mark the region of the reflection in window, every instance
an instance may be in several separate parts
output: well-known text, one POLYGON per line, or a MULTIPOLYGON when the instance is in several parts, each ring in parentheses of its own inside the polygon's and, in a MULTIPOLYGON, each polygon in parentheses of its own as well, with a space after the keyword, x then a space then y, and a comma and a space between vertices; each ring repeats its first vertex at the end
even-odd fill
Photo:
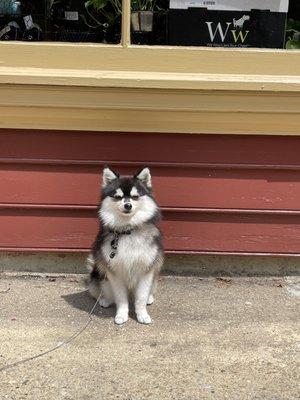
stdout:
POLYGON ((0 40, 49 41, 82 42, 111 43, 120 43, 121 27, 122 0, 9 0, 0 0, 0 40))

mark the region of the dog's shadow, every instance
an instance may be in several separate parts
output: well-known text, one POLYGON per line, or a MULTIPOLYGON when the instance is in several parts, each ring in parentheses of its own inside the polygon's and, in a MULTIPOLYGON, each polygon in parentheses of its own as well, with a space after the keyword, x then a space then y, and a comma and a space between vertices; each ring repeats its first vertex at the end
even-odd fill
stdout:
MULTIPOLYGON (((78 292, 61 296, 65 301, 73 307, 79 310, 84 311, 89 314, 95 304, 96 300, 90 296, 87 290, 82 291, 78 293, 78 292)), ((115 306, 111 306, 108 308, 104 308, 97 304, 92 314, 94 316, 101 318, 112 318, 115 314, 115 306)))
MULTIPOLYGON (((79 310, 84 311, 89 314, 95 304, 96 300, 89 295, 88 289, 83 291, 61 296, 65 301, 73 307, 79 310)), ((116 313, 116 309, 115 304, 107 308, 101 307, 98 303, 91 316, 102 318, 114 318, 116 313)), ((133 310, 132 299, 130 299, 129 305, 130 303, 129 316, 130 318, 136 320, 135 314, 133 310)))

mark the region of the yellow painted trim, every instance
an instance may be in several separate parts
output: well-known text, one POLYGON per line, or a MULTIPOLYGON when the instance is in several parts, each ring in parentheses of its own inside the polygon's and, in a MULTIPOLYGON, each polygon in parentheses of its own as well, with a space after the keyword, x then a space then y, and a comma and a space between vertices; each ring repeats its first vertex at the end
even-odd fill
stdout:
POLYGON ((42 85, 80 86, 126 88, 142 88, 147 89, 151 88, 162 89, 215 90, 232 90, 243 91, 247 90, 260 92, 267 91, 296 92, 300 92, 300 76, 250 75, 187 73, 145 72, 143 71, 77 70, 37 68, 26 68, 0 67, 0 84, 19 84, 42 85))
POLYGON ((277 93, 275 97, 273 93, 261 93, 259 97, 255 92, 201 91, 157 89, 150 89, 146 91, 142 89, 114 88, 71 87, 51 86, 15 85, 1 85, 0 107, 9 106, 51 108, 63 108, 74 109, 78 108, 87 109, 109 109, 124 110, 179 111, 210 112, 217 113, 221 112, 252 113, 256 114, 263 113, 298 114, 300 109, 300 96, 296 93, 277 93))
POLYGON ((207 112, 196 113, 191 111, 183 111, 179 113, 169 111, 119 110, 103 110, 97 111, 90 109, 81 109, 49 108, 45 111, 39 107, 33 107, 29 110, 21 107, 8 107, 0 109, 1 126, 6 128, 27 129, 85 130, 92 131, 149 132, 164 132, 197 134, 201 133, 212 134, 236 134, 277 135, 299 135, 299 127, 300 119, 299 115, 283 115, 262 113, 258 115, 247 113, 238 115, 233 112, 221 113, 217 115, 207 112))
POLYGON ((118 46, 42 43, 14 43, 2 42, 0 46, 0 128, 23 128, 110 131, 162 132, 246 134, 300 135, 300 52, 265 50, 220 49, 118 46))
POLYGON ((263 49, 222 49, 185 47, 131 46, 124 48, 117 45, 113 46, 100 44, 82 44, 37 42, 33 43, 17 42, 8 42, 2 41, 0 45, 0 67, 40 68, 66 70, 124 71, 163 72, 169 73, 208 74, 227 75, 225 74, 280 76, 300 76, 300 51, 271 50, 263 49))
POLYGON ((298 135, 300 124, 300 98, 298 93, 261 93, 259 97, 255 92, 227 91, 218 92, 197 90, 142 89, 45 86, 17 85, 0 86, 1 93, 0 104, 0 128, 53 129, 105 131, 165 132, 221 134, 237 134, 298 135))

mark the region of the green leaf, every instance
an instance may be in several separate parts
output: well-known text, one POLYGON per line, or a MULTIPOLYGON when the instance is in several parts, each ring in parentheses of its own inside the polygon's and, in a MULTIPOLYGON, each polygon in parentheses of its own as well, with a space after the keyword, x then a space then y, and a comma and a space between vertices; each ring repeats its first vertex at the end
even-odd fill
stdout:
POLYGON ((289 20, 288 18, 286 30, 289 31, 289 30, 293 30, 300 31, 300 21, 292 19, 291 17, 289 20))
POLYGON ((286 49, 291 50, 299 50, 300 48, 300 42, 298 41, 292 40, 288 40, 288 42, 286 44, 286 49))
POLYGON ((89 5, 93 6, 96 10, 98 10, 102 9, 106 7, 109 1, 110 0, 90 0, 88 1, 89 5))

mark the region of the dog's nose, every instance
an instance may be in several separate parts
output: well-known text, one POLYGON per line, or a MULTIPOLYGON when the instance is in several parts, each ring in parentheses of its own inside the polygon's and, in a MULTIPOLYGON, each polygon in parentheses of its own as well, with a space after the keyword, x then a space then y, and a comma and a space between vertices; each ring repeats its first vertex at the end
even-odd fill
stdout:
POLYGON ((124 206, 125 210, 130 211, 132 208, 132 204, 130 203, 125 203, 124 206))

